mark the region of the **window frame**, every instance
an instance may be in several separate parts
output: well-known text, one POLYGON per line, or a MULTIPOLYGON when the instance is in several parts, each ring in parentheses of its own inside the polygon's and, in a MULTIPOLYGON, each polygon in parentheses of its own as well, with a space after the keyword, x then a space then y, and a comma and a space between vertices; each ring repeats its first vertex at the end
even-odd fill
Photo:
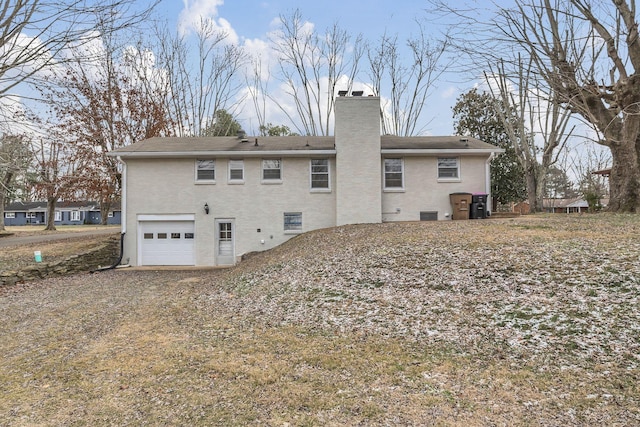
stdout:
POLYGON ((283 212, 283 228, 285 234, 299 234, 303 232, 303 225, 302 212, 283 212))
POLYGON ((81 221, 81 217, 80 212, 79 210, 72 210, 70 214, 70 221, 81 221))
POLYGON ((277 184, 282 183, 283 171, 283 162, 281 158, 269 158, 265 159, 262 159, 261 168, 261 182, 264 184, 277 184), (265 171, 272 171, 277 169, 279 172, 279 178, 265 178, 265 171), (265 162, 278 162, 279 168, 265 168, 265 162))
POLYGON ((215 184, 216 180, 216 162, 214 158, 199 158, 195 160, 195 179, 194 177, 196 183, 205 184, 215 184), (211 171, 213 175, 213 178, 200 178, 199 173, 201 171, 211 171), (212 168, 205 169, 200 167, 203 162, 211 162, 212 168))
POLYGON ((33 219, 37 218, 36 212, 26 212, 25 217, 25 218, 29 219, 33 219))
POLYGON ((244 159, 229 159, 228 164, 228 183, 233 184, 243 184, 245 180, 244 159), (240 178, 232 178, 232 171, 237 171, 241 171, 242 177, 240 178), (235 163, 236 167, 232 167, 235 163), (237 167, 238 164, 241 167, 237 167))
POLYGON ((62 220, 62 212, 57 210, 55 211, 54 212, 54 222, 61 222, 62 220))
POLYGON ((9 219, 15 219, 15 212, 5 212, 4 218, 9 219))
POLYGON ((458 157, 437 157, 437 180, 440 182, 457 182, 461 181, 461 177, 460 158, 458 157), (446 167, 441 167, 440 162, 446 160, 455 160, 455 165, 456 165, 455 169, 456 177, 446 176, 441 176, 441 172, 443 169, 447 170, 451 170, 454 168, 450 166, 446 167))
POLYGON ((318 158, 314 159, 312 158, 309 162, 309 168, 310 190, 313 192, 331 192, 331 161, 327 158, 318 158), (326 175, 326 187, 314 187, 314 176, 323 176, 326 175), (318 161, 326 162, 326 172, 313 172, 314 165, 313 163, 318 161))
POLYGON ((388 158, 384 158, 383 163, 383 187, 385 191, 390 192, 401 192, 405 191, 405 171, 404 158, 400 157, 390 157, 388 158), (388 174, 400 174, 400 186, 392 186, 388 185, 388 174), (400 171, 389 171, 387 167, 387 161, 399 161, 400 171))

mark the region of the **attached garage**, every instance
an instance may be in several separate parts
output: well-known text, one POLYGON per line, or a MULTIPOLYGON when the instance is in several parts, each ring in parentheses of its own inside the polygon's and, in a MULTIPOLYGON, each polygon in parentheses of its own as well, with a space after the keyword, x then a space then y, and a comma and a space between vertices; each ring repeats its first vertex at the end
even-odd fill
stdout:
POLYGON ((139 265, 195 265, 195 223, 193 215, 139 215, 138 220, 138 249, 139 265))

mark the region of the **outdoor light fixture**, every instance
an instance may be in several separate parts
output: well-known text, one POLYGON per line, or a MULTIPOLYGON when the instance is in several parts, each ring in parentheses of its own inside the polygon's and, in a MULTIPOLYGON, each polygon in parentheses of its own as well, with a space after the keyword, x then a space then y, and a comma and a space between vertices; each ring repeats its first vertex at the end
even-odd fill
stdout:
POLYGON ((205 213, 208 215, 210 210, 209 205, 208 207, 208 203, 205 203, 204 208, 205 213))

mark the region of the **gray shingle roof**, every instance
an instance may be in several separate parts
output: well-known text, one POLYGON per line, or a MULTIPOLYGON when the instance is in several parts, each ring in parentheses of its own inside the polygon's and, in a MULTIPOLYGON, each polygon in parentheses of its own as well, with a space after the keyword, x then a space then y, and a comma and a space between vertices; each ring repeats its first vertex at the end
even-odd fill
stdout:
MULTIPOLYGON (((169 155, 173 154, 192 155, 203 153, 225 152, 230 153, 236 152, 239 154, 279 152, 290 152, 294 156, 296 152, 335 151, 335 136, 303 136, 257 137, 246 137, 246 143, 235 137, 155 137, 112 151, 113 155, 130 155, 139 156, 159 154, 169 155)), ((455 136, 437 136, 403 137, 387 135, 381 137, 380 145, 382 150, 433 150, 484 150, 488 153, 501 151, 497 147, 474 138, 455 136)))

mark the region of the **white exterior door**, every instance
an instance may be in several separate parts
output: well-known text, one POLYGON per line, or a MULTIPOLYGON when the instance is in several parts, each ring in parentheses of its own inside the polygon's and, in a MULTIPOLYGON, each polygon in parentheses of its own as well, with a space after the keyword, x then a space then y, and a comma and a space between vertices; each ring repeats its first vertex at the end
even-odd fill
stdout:
POLYGON ((215 224, 216 230, 215 245, 216 265, 235 265, 235 228, 233 219, 216 219, 215 224))
POLYGON ((195 256, 194 221, 177 221, 139 221, 138 225, 139 235, 139 265, 195 265, 195 256))

